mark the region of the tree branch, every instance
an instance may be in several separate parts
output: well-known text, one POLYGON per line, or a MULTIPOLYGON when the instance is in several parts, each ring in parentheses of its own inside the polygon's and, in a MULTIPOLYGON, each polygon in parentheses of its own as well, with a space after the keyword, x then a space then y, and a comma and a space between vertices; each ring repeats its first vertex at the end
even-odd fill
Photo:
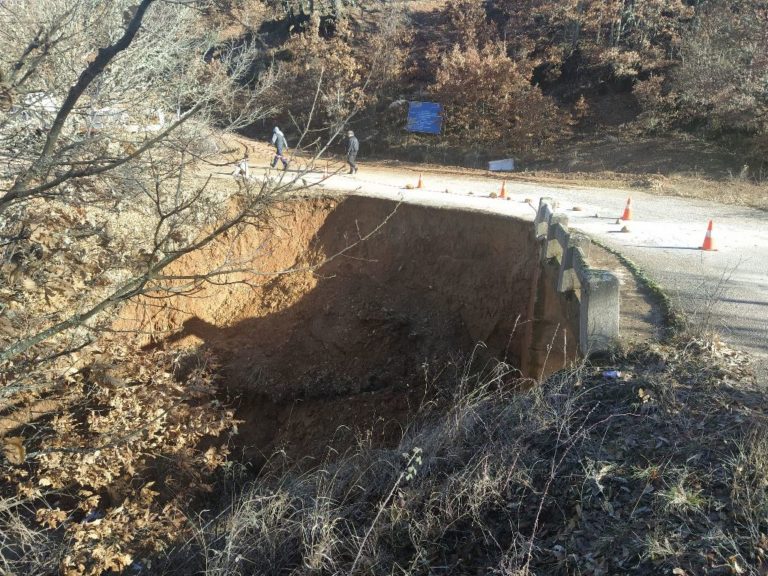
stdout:
MULTIPOLYGON (((129 47, 141 27, 142 21, 147 9, 156 0, 142 0, 127 27, 122 37, 112 45, 100 49, 96 57, 82 72, 77 81, 70 89, 67 96, 59 110, 49 131, 43 148, 38 158, 25 173, 19 176, 12 187, 0 200, 0 214, 21 195, 29 182, 40 177, 59 139, 64 126, 74 107, 90 85, 106 68, 118 54, 129 47)), ((27 192, 24 196, 31 195, 27 192)))

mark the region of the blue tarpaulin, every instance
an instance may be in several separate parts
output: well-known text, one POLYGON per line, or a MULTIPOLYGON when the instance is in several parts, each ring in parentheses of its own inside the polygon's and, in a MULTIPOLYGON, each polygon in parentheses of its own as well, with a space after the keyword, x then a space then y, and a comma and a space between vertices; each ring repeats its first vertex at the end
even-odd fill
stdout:
POLYGON ((440 134, 442 121, 442 108, 439 103, 427 102, 414 102, 409 102, 409 110, 406 130, 413 132, 417 132, 435 134, 440 134))

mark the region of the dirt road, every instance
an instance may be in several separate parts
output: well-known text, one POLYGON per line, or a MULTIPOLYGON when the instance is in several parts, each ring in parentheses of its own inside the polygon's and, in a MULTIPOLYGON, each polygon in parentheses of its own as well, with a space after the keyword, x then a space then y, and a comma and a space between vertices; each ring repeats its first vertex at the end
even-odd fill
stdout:
POLYGON ((632 192, 633 221, 617 224, 616 220, 622 214, 627 198, 627 191, 603 189, 565 188, 508 182, 506 186, 508 200, 489 198, 490 193, 499 191, 501 182, 499 178, 440 173, 423 173, 423 189, 406 189, 417 184, 420 173, 408 168, 363 167, 356 176, 336 175, 325 179, 319 174, 310 175, 306 180, 323 188, 359 195, 397 199, 410 203, 510 214, 532 220, 539 197, 548 196, 559 202, 560 210, 569 216, 570 224, 631 258, 667 291, 675 304, 687 313, 693 326, 717 329, 730 344, 753 353, 762 370, 768 367, 768 212, 705 201, 653 195, 641 192, 632 192), (700 251, 709 218, 714 220, 714 239, 718 250, 713 252, 700 251), (625 224, 630 232, 619 232, 625 224), (533 200, 533 206, 524 201, 533 200))

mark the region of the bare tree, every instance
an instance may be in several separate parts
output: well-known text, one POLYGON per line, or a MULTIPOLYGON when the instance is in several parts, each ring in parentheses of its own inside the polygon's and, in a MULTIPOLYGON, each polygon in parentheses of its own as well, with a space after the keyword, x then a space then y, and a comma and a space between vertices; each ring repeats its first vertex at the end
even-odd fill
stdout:
POLYGON ((268 184, 215 185, 197 167, 219 156, 225 144, 221 136, 271 112, 257 104, 259 95, 274 80, 271 70, 256 79, 251 69, 257 47, 244 42, 224 44, 201 18, 200 4, 158 1, 101 3, 95 0, 36 2, 16 1, 0 4, 3 87, 13 104, 0 121, 0 230, 3 254, 3 301, 0 308, 4 345, 0 362, 36 361, 81 345, 95 326, 92 322, 101 312, 149 288, 164 266, 230 228, 253 220, 284 189, 268 184), (232 208, 235 195, 239 209, 232 208))
MULTIPOLYGON (((44 470, 55 471, 45 483, 62 493, 103 490, 113 476, 141 469, 146 453, 169 454, 174 442, 188 461, 180 467, 205 469, 205 456, 195 448, 201 437, 227 429, 231 414, 212 400, 213 390, 166 395, 173 385, 150 390, 155 378, 116 390, 106 386, 113 378, 101 375, 89 347, 112 322, 110 311, 139 294, 161 295, 193 289, 196 283, 219 278, 221 266, 185 279, 163 276, 168 264, 226 234, 234 237, 249 226, 264 226, 275 203, 285 197, 292 179, 216 180, 211 173, 232 143, 227 134, 271 113, 271 108, 259 105, 263 91, 276 79, 274 70, 253 71, 258 48, 246 40, 227 41, 205 18, 206 2, 155 0, 101 2, 97 0, 12 0, 0 3, 0 277, 0 459, 6 481, 21 486, 25 471, 13 467, 33 460, 39 480, 44 470), (103 406, 120 397, 119 403, 102 412, 112 430, 84 427, 85 435, 68 436, 55 426, 21 428, 44 414, 59 413, 61 423, 78 410, 83 414, 98 395, 103 406), (171 420, 193 433, 172 439, 163 428, 171 420), (16 427, 22 429, 24 438, 9 436, 16 427), (95 451, 103 454, 98 463, 88 460, 95 451), (93 388, 84 395, 83 383, 93 388)), ((107 545, 109 555, 88 561, 90 542, 108 540, 107 531, 86 538, 61 568, 66 573, 99 573, 106 569, 122 570, 130 560, 123 544, 107 545)), ((162 510, 148 491, 126 496, 128 501, 104 523, 131 526, 148 510, 162 510)), ((39 488, 24 492, 19 487, 19 502, 33 501, 39 520, 56 527, 68 517, 55 510, 41 516, 46 506, 39 488)), ((75 540, 96 527, 74 522, 66 525, 75 540)), ((136 372, 136 354, 121 359, 122 369, 136 372)), ((125 542, 146 538, 146 533, 123 533, 125 542)), ((5 533, 7 508, 0 507, 0 531, 5 533)), ((210 453, 207 462, 218 462, 221 455, 210 453)), ((6 542, 0 551, 0 561, 5 560, 6 542)))
POLYGON ((679 96, 687 117, 706 121, 713 129, 740 130, 765 136, 768 131, 768 23, 768 8, 764 4, 739 1, 728 2, 717 1, 705 3, 699 8, 693 29, 684 39, 681 46, 682 60, 672 76, 672 87, 679 96))
MULTIPOLYGON (((220 434, 231 426, 233 414, 216 400, 211 371, 204 365, 187 388, 176 385, 168 372, 169 354, 154 359, 105 340, 119 305, 140 296, 154 299, 196 291, 204 283, 259 280, 256 263, 230 260, 193 273, 167 272, 170 264, 219 240, 234 241, 249 228, 269 226, 274 215, 304 182, 313 161, 290 175, 268 173, 258 179, 217 178, 215 172, 227 163, 232 131, 272 114, 271 106, 261 104, 279 75, 274 68, 259 68, 259 45, 240 39, 231 41, 211 25, 210 3, 199 0, 114 0, 12 0, 0 3, 0 469, 46 526, 61 527, 78 543, 63 572, 97 574, 106 569, 123 570, 131 558, 126 550, 147 537, 137 526, 158 530, 157 542, 164 542, 183 525, 183 514, 171 513, 141 484, 148 480, 143 471, 151 458, 179 459, 177 481, 191 470, 209 471, 222 463, 226 448, 204 455, 197 447, 202 436, 220 434), (124 505, 98 504, 109 511, 101 527, 71 520, 71 513, 48 507, 43 486, 68 497, 85 514, 121 474, 134 482, 124 505), (70 428, 69 418, 94 412, 97 404, 100 422, 70 428), (104 558, 86 560, 95 541, 109 550, 104 558), (25 471, 13 466, 34 465, 35 482, 26 481, 25 471), (129 526, 117 543, 107 540, 122 526, 129 526), (96 347, 123 348, 119 358, 96 347), (27 426, 28 422, 56 413, 48 422, 27 426), (143 370, 153 372, 147 380, 136 375, 143 370), (143 520, 148 509, 154 516, 150 524, 143 520)), ((334 119, 318 154, 324 153, 357 109, 346 106, 334 119)), ((326 77, 321 73, 312 87, 312 95, 322 94, 326 77)), ((4 510, 0 505, 0 533, 5 530, 4 510)), ((305 121, 308 128, 315 113, 314 104, 305 121)), ((360 81, 366 88, 375 70, 360 81)))

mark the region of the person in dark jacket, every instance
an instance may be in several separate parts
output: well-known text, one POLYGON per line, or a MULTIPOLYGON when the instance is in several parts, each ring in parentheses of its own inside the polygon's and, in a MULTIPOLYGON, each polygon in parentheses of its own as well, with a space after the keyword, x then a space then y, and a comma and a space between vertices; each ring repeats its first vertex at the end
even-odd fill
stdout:
POLYGON ((356 158, 359 151, 359 140, 355 137, 354 132, 350 130, 347 134, 348 139, 347 148, 347 161, 350 167, 349 174, 353 174, 357 172, 358 168, 356 162, 356 158))
POLYGON ((287 142, 284 135, 278 127, 274 127, 271 143, 275 146, 276 151, 275 155, 271 163, 271 167, 274 168, 277 164, 278 160, 282 161, 284 171, 288 168, 289 160, 284 156, 284 152, 288 147, 287 142))

